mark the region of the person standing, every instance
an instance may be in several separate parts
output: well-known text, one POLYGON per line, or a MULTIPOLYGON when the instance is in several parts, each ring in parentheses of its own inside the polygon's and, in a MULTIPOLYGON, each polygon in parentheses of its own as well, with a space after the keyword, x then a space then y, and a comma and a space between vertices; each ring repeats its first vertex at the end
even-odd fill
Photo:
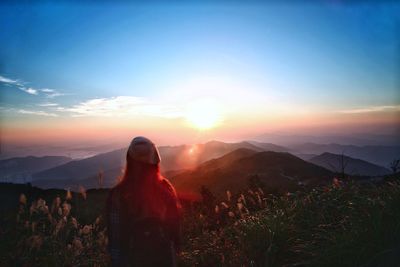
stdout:
POLYGON ((152 266, 167 267, 176 266, 176 255, 179 250, 180 242, 180 205, 174 188, 169 181, 160 174, 160 155, 154 143, 145 137, 135 137, 129 146, 126 157, 126 166, 121 182, 111 189, 107 200, 108 246, 113 267, 122 266, 139 266, 143 267, 152 266))

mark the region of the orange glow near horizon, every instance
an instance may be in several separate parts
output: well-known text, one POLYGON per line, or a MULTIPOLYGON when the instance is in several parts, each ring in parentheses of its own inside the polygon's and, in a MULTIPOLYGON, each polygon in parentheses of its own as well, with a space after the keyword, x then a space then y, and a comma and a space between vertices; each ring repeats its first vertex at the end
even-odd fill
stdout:
MULTIPOLYGON (((376 112, 352 114, 321 112, 315 111, 303 114, 273 114, 265 112, 253 113, 222 113, 222 107, 211 101, 215 107, 200 102, 192 105, 192 114, 189 107, 185 117, 181 118, 134 117, 130 118, 94 118, 86 117, 72 118, 60 117, 47 120, 33 118, 29 121, 13 122, 6 123, 7 127, 2 127, 0 131, 2 142, 11 142, 26 143, 30 142, 47 143, 94 141, 121 142, 121 144, 128 142, 133 136, 140 135, 148 136, 158 144, 163 145, 189 144, 200 143, 212 140, 225 140, 236 141, 250 139, 263 133, 277 131, 284 131, 295 134, 300 133, 338 133, 344 130, 356 132, 368 131, 372 127, 386 127, 393 128, 400 123, 400 112, 376 112), (198 106, 208 110, 203 112, 198 106), (199 121, 194 120, 198 115, 199 121)), ((192 148, 188 153, 193 154, 196 150, 192 148)))

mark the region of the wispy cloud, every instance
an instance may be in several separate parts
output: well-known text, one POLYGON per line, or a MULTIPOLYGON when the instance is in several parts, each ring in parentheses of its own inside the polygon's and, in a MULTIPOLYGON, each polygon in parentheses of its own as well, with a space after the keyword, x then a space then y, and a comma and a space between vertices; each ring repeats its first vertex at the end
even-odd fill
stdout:
POLYGON ((52 93, 56 91, 53 89, 44 88, 39 90, 45 93, 52 93))
POLYGON ((38 94, 38 91, 36 89, 28 87, 26 87, 24 82, 16 79, 13 79, 3 76, 0 75, 0 82, 5 84, 9 86, 13 86, 19 89, 20 90, 25 92, 29 94, 36 95, 38 94))
POLYGON ((63 96, 67 94, 63 93, 57 92, 54 92, 50 93, 46 93, 46 97, 49 98, 54 98, 59 96, 63 96))
POLYGON ((385 105, 381 106, 371 106, 367 107, 359 108, 344 110, 339 111, 339 113, 350 114, 370 113, 375 112, 385 112, 396 111, 400 111, 400 105, 385 105))
POLYGON ((70 112, 73 117, 91 116, 100 117, 108 117, 115 116, 120 117, 130 115, 141 115, 154 116, 168 118, 175 118, 181 116, 181 111, 174 106, 170 105, 154 103, 144 98, 131 96, 115 96, 117 97, 105 98, 98 98, 87 100, 71 107, 57 107, 58 111, 70 112))
POLYGON ((34 95, 38 95, 38 90, 35 89, 30 87, 28 88, 22 86, 20 87, 19 88, 19 89, 29 94, 34 95))
POLYGON ((58 91, 54 89, 44 88, 35 88, 26 86, 27 83, 21 80, 13 79, 3 76, 0 75, 0 82, 5 84, 9 86, 14 86, 22 91, 32 95, 38 95, 42 94, 48 98, 52 98, 65 95, 65 94, 58 91))
POLYGON ((131 112, 136 107, 142 104, 143 102, 142 98, 129 96, 117 96, 119 97, 105 98, 97 98, 88 100, 80 103, 69 108, 65 108, 66 111, 72 112, 74 116, 116 116, 131 112))
POLYGON ((43 103, 37 104, 37 106, 44 107, 54 107, 60 105, 57 103, 52 103, 48 102, 50 103, 43 103))
POLYGON ((0 75, 0 82, 8 84, 19 84, 21 83, 17 80, 11 79, 0 75))
POLYGON ((51 88, 35 88, 28 85, 29 83, 19 79, 14 79, 0 75, 0 83, 14 87, 28 94, 33 95, 41 96, 42 103, 37 103, 36 106, 44 110, 39 110, 29 107, 24 108, 22 105, 19 109, 8 110, 11 112, 29 115, 48 116, 55 117, 60 116, 83 117, 113 117, 136 116, 148 116, 164 118, 174 118, 183 117, 183 110, 182 106, 176 105, 168 101, 156 101, 141 97, 131 96, 117 96, 106 98, 95 98, 86 100, 74 105, 68 106, 56 103, 52 99, 66 94, 55 89, 51 88))
POLYGON ((43 93, 44 93, 47 98, 54 98, 59 96, 63 96, 67 94, 63 93, 62 93, 54 89, 44 88, 42 89, 38 89, 43 93))
POLYGON ((54 113, 51 113, 43 111, 31 110, 20 109, 19 111, 18 109, 18 113, 22 114, 35 115, 41 116, 54 117, 58 117, 58 115, 54 113))

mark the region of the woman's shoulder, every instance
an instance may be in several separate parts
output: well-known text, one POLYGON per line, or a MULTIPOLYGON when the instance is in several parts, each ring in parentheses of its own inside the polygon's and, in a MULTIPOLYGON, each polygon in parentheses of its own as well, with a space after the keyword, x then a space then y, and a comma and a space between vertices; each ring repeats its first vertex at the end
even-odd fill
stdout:
POLYGON ((178 216, 181 208, 180 202, 179 200, 175 189, 171 183, 168 179, 164 178, 161 182, 162 185, 164 189, 165 195, 164 193, 165 198, 165 202, 169 208, 170 211, 172 211, 173 217, 178 216))
POLYGON ((175 198, 176 200, 177 196, 175 189, 171 183, 168 179, 163 177, 161 180, 161 186, 164 191, 171 197, 175 198))

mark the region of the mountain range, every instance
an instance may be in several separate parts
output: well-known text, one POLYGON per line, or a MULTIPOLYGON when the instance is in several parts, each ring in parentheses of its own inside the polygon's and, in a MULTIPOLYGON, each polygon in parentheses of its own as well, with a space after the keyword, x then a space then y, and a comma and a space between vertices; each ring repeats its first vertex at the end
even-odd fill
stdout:
POLYGON ((303 134, 281 133, 267 133, 254 137, 253 140, 264 142, 271 142, 275 144, 282 145, 287 147, 289 146, 307 143, 328 144, 356 145, 357 146, 400 146, 400 139, 398 134, 370 134, 366 133, 348 134, 318 134, 314 135, 310 134, 303 134))
POLYGON ((400 158, 400 146, 366 146, 344 145, 332 143, 332 144, 303 143, 303 144, 292 145, 288 148, 297 153, 306 154, 312 154, 319 155, 323 153, 327 152, 335 154, 343 154, 349 157, 360 159, 382 166, 387 167, 392 160, 400 158))
MULTIPOLYGON (((228 174, 230 169, 235 169, 231 163, 240 159, 245 153, 247 158, 254 154, 269 151, 285 154, 307 163, 317 165, 331 172, 336 172, 339 166, 335 165, 338 161, 336 157, 344 151, 348 164, 347 173, 353 175, 363 175, 374 176, 388 174, 388 170, 373 161, 385 162, 400 157, 400 147, 370 146, 363 147, 332 144, 321 144, 307 143, 299 145, 284 146, 254 141, 247 141, 235 143, 227 143, 216 141, 211 141, 203 144, 172 146, 159 146, 161 157, 161 172, 168 178, 184 177, 195 170, 198 176, 197 171, 205 169, 222 170, 228 174), (239 149, 240 153, 229 154, 239 149), (349 156, 348 152, 356 156, 349 156)), ((59 162, 53 164, 41 165, 35 162, 35 157, 17 158, 0 161, 0 177, 6 173, 10 177, 28 171, 34 185, 45 188, 76 188, 80 185, 90 188, 101 186, 108 187, 113 186, 121 175, 125 164, 126 148, 122 148, 83 159, 72 160, 66 157, 61 157, 59 162), (24 162, 28 162, 13 168, 8 167, 13 162, 24 162), (36 168, 27 166, 30 164, 36 168)), ((270 159, 264 163, 269 166, 276 163, 270 159)), ((12 182, 27 182, 16 179, 12 182)), ((256 174, 260 168, 254 166, 256 174)), ((303 175, 300 169, 298 175, 303 175)), ((289 166, 291 160, 287 158, 289 166)), ((278 157, 281 154, 272 154, 278 157)), ((284 176, 289 174, 282 172, 284 176)), ((314 174, 316 178, 319 173, 314 174)))
MULTIPOLYGON (((104 185, 111 185, 115 184, 122 172, 125 161, 126 149, 119 149, 107 153, 103 153, 92 157, 80 160, 72 161, 66 164, 35 173, 33 176, 33 184, 44 188, 66 186, 76 187, 76 185, 84 183, 88 186, 92 187, 96 187, 98 174, 102 173, 104 185)), ((264 149, 248 142, 232 143, 227 143, 216 141, 211 141, 204 144, 173 146, 162 146, 158 148, 162 158, 161 165, 161 170, 163 174, 174 175, 185 170, 195 168, 200 164, 211 159, 220 157, 230 152, 239 148, 244 148, 251 149, 255 151, 263 151, 264 149)), ((276 149, 280 151, 284 149, 283 147, 267 144, 259 143, 266 148, 276 149)))
POLYGON ((351 157, 326 152, 307 160, 310 162, 317 165, 337 173, 341 173, 343 169, 345 174, 351 175, 368 176, 380 176, 389 174, 390 170, 381 166, 376 165, 363 160, 351 158, 351 157))
POLYGON ((47 156, 41 157, 29 156, 27 157, 18 157, 2 160, 0 160, 0 180, 4 182, 8 182, 21 183, 30 182, 32 174, 38 172, 61 165, 65 164, 71 161, 72 159, 68 157, 60 156, 47 156))

